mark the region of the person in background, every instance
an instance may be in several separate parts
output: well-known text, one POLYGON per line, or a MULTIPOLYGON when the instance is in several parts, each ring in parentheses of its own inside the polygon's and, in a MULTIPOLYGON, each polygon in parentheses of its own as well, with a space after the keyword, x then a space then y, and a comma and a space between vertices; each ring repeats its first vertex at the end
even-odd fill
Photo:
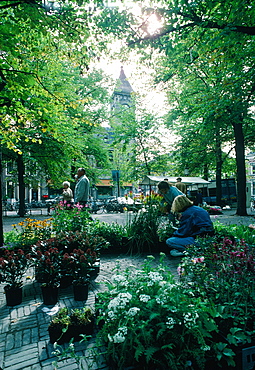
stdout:
POLYGON ((73 193, 71 188, 70 187, 70 183, 68 181, 64 181, 62 185, 63 185, 63 194, 62 192, 64 202, 71 203, 73 202, 73 193))
POLYGON ((78 168, 77 173, 77 180, 76 185, 74 191, 74 200, 77 205, 77 203, 84 206, 87 204, 87 203, 89 195, 89 186, 90 188, 89 180, 85 174, 85 169, 83 168, 78 168))
POLYGON ((200 207, 204 206, 203 205, 203 198, 201 189, 199 189, 196 195, 196 205, 200 207))
POLYGON ((175 180, 177 181, 175 185, 182 193, 186 195, 187 193, 187 189, 185 184, 183 183, 182 182, 182 178, 179 177, 175 180))
POLYGON ((169 183, 170 182, 164 181, 162 181, 158 183, 158 189, 159 193, 163 196, 163 200, 161 202, 161 208, 162 212, 167 213, 169 213, 169 220, 175 223, 176 219, 174 213, 171 212, 171 210, 172 204, 176 196, 180 195, 184 195, 181 191, 174 186, 169 183), (166 207, 163 203, 167 203, 166 207))
POLYGON ((196 237, 199 236, 214 235, 214 231, 213 224, 207 211, 200 207, 194 205, 187 197, 183 195, 178 195, 174 200, 172 206, 172 212, 181 213, 180 222, 178 229, 174 232, 172 237, 168 238, 166 241, 167 246, 171 249, 169 254, 174 257, 182 257, 188 245, 194 244, 196 237))

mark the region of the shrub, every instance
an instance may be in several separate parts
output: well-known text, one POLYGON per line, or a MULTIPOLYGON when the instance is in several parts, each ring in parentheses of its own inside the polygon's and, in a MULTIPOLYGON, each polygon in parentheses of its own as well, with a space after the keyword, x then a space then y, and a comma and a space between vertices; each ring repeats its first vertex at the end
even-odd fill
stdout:
POLYGON ((181 283, 185 289, 190 288, 196 297, 207 300, 217 311, 217 321, 219 328, 218 339, 226 345, 231 346, 232 350, 237 345, 245 345, 255 340, 255 332, 254 328, 255 314, 255 292, 254 288, 255 278, 255 250, 247 245, 243 240, 235 241, 225 238, 220 241, 216 238, 200 239, 199 246, 190 246, 188 249, 189 256, 183 259, 179 269, 181 279, 181 283))

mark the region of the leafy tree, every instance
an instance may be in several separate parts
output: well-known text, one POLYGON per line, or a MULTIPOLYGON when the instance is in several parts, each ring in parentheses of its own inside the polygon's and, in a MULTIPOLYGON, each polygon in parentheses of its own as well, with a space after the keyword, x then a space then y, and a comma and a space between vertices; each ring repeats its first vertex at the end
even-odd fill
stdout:
MULTIPOLYGON (((246 216, 246 198, 245 189, 246 182, 244 148, 245 138, 245 129, 248 122, 252 121, 251 108, 254 103, 254 39, 255 29, 253 23, 255 9, 249 1, 229 0, 223 2, 207 0, 205 1, 172 0, 161 2, 154 1, 153 7, 144 6, 144 15, 139 17, 128 15, 125 19, 125 28, 119 32, 120 38, 124 37, 129 46, 136 47, 146 55, 154 50, 161 54, 159 58, 164 67, 158 76, 158 80, 167 82, 173 79, 179 83, 185 84, 195 80, 202 64, 204 69, 202 77, 210 87, 213 80, 214 96, 208 102, 206 96, 203 101, 209 111, 214 111, 214 123, 220 131, 226 124, 231 128, 235 143, 237 174, 237 183, 238 197, 237 214, 246 216), (152 14, 156 15, 164 24, 162 28, 153 34, 149 33, 150 18, 152 14)), ((115 18, 106 31, 114 33, 118 30, 119 24, 123 22, 124 12, 115 12, 115 18)), ((200 110, 197 117, 202 118, 200 110)))
POLYGON ((104 157, 97 141, 98 147, 90 150, 95 140, 91 140, 93 126, 99 125, 103 111, 102 107, 107 96, 99 84, 103 77, 99 72, 88 77, 89 54, 93 49, 86 41, 89 36, 88 13, 85 8, 86 2, 81 1, 59 2, 61 9, 42 8, 42 1, 30 0, 22 2, 18 1, 3 1, 0 6, 1 24, 0 97, 1 116, 0 114, 1 126, 0 135, 3 148, 13 151, 20 169, 19 178, 21 203, 23 207, 19 213, 23 216, 24 206, 23 192, 24 168, 25 163, 35 162, 40 164, 47 175, 55 179, 57 173, 63 168, 67 172, 69 167, 65 165, 75 158, 80 163, 87 165, 88 158, 92 153, 102 165, 104 157), (95 109, 95 101, 100 101, 100 109, 95 109), (83 10, 83 17, 78 13, 83 10), (87 90, 85 95, 84 91, 87 83, 87 90), (83 78, 85 72, 88 78, 83 78), (49 152, 50 156, 45 158, 49 152))

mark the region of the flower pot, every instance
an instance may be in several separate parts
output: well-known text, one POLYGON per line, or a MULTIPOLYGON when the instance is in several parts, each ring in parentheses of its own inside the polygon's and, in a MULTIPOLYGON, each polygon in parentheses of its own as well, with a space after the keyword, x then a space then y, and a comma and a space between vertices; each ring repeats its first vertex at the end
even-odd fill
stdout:
POLYGON ((60 288, 64 289, 68 287, 72 284, 73 278, 72 276, 68 275, 64 276, 62 276, 60 280, 60 288))
POLYGON ((62 330, 58 327, 53 326, 49 326, 48 329, 50 339, 50 343, 52 343, 52 344, 56 342, 60 345, 64 343, 68 343, 71 339, 72 338, 70 335, 69 329, 64 333, 62 333, 62 330))
POLYGON ((46 305, 55 305, 58 301, 58 286, 41 286, 42 295, 43 299, 43 303, 46 305))
POLYGON ((81 285, 75 285, 74 283, 73 287, 74 299, 76 301, 86 301, 88 297, 88 292, 89 284, 83 284, 85 285, 79 284, 81 285))
POLYGON ((84 338, 80 335, 92 335, 94 330, 94 320, 91 321, 91 322, 85 325, 73 325, 71 324, 68 330, 69 336, 70 338, 74 338, 74 341, 79 341, 83 339, 84 338))
POLYGON ((6 302, 7 306, 14 306, 18 305, 22 303, 22 287, 11 288, 7 286, 8 287, 4 287, 4 289, 6 297, 6 302))
POLYGON ((96 261, 98 262, 95 262, 92 268, 92 271, 90 273, 90 277, 91 279, 95 279, 98 275, 100 271, 100 261, 96 261))

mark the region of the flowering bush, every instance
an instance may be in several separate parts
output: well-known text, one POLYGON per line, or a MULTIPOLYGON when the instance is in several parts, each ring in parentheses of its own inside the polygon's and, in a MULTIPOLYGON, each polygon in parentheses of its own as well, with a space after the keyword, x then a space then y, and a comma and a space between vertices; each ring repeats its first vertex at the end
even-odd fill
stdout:
POLYGON ((25 255, 24 251, 21 249, 15 250, 11 250, 5 249, 2 257, 0 257, 0 282, 6 282, 8 288, 16 288, 22 286, 22 279, 28 267, 29 262, 31 258, 30 254, 25 255))
POLYGON ((59 286, 61 275, 61 256, 57 248, 52 247, 47 250, 43 252, 39 248, 34 251, 34 261, 36 272, 36 276, 38 281, 42 283, 45 286, 59 286))
POLYGON ((86 251, 84 251, 80 249, 74 249, 72 253, 70 255, 73 261, 72 266, 73 283, 77 285, 81 284, 88 283, 89 279, 89 275, 93 268, 94 263, 96 262, 97 256, 96 252, 88 248, 86 251))
POLYGON ((51 218, 44 220, 39 220, 27 218, 25 220, 13 225, 13 230, 9 232, 5 233, 5 243, 9 248, 13 248, 20 247, 30 249, 30 246, 35 243, 39 240, 43 240, 50 237, 52 232, 51 227, 51 218))
POLYGON ((217 311, 218 315, 216 320, 219 325, 219 336, 222 342, 232 346, 248 343, 255 340, 255 332, 254 328, 255 314, 255 292, 254 288, 255 278, 255 250, 247 245, 244 240, 236 241, 225 238, 220 242, 216 239, 208 239, 200 240, 199 246, 191 247, 188 248, 189 257, 184 258, 179 268, 179 272, 182 284, 185 288, 189 287, 196 296, 208 300, 217 311))
POLYGON ((95 306, 99 312, 98 321, 101 327, 97 338, 103 341, 106 347, 108 362, 116 369, 120 370, 127 366, 136 366, 143 369, 161 369, 182 370, 192 363, 200 369, 204 368, 206 352, 211 349, 209 345, 210 332, 217 329, 213 317, 213 308, 208 309, 206 303, 192 295, 189 289, 185 289, 175 281, 170 272, 164 267, 162 254, 160 265, 156 268, 152 268, 150 260, 154 257, 149 257, 141 270, 127 269, 123 274, 116 267, 116 273, 112 277, 112 282, 107 284, 108 290, 98 294, 98 301, 95 306))
POLYGON ((78 231, 83 231, 87 223, 91 222, 91 218, 90 214, 83 206, 79 205, 75 205, 71 208, 67 208, 64 202, 60 202, 57 206, 54 213, 53 218, 53 230, 57 234, 61 232, 78 231))
POLYGON ((255 245, 255 236, 254 229, 253 231, 250 227, 243 225, 236 225, 238 224, 227 225, 227 226, 217 221, 214 222, 214 227, 216 234, 221 240, 226 237, 234 241, 235 240, 245 240, 246 243, 250 245, 255 245))

